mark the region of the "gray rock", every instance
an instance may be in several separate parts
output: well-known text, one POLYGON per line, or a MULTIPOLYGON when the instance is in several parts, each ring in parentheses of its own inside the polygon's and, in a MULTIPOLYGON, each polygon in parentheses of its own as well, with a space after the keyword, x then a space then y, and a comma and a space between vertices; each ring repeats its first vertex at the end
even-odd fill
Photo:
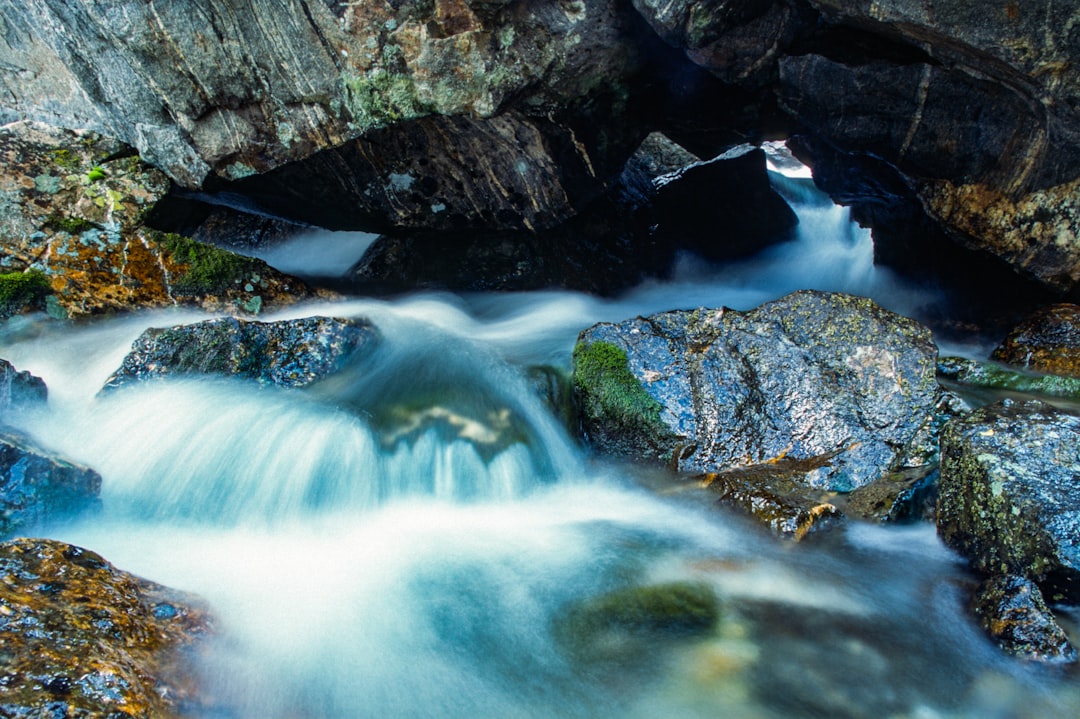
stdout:
POLYGON ((91 469, 70 462, 38 446, 29 438, 8 429, 1 429, 0 434, 0 536, 9 536, 17 532, 31 529, 46 520, 74 515, 97 505, 101 482, 101 476, 91 469))
POLYGON ((255 380, 259 383, 287 387, 302 387, 330 375, 359 353, 372 350, 379 340, 378 330, 364 320, 311 317, 303 319, 271 322, 262 322, 223 318, 169 328, 150 328, 136 340, 121 366, 106 382, 103 391, 112 390, 132 382, 167 376, 200 375, 234 376, 255 380))
POLYGON ((972 598, 971 606, 983 629, 1005 652, 1024 659, 1051 664, 1075 663, 1078 657, 1064 630, 1060 627, 1046 603, 1037 585, 1025 578, 1013 575, 999 575, 991 578, 980 584, 972 598))
POLYGON ((47 389, 43 380, 31 374, 27 371, 18 371, 8 360, 0 359, 0 414, 10 408, 43 403, 47 400, 47 389))
POLYGON ((834 293, 800 291, 745 313, 724 309, 667 312, 614 324, 602 323, 583 332, 574 353, 574 378, 586 431, 600 450, 669 463, 679 471, 712 472, 784 458, 795 460, 828 457, 828 461, 806 475, 809 485, 843 491, 863 486, 891 470, 932 462, 942 392, 933 373, 936 351, 929 330, 866 299, 834 293))
POLYGON ((975 569, 988 575, 1013 574, 1037 581, 1053 600, 1063 597, 1080 598, 1080 458, 1080 418, 1038 402, 1005 400, 949 422, 941 434, 941 473, 937 524, 940 537, 967 558, 975 569))

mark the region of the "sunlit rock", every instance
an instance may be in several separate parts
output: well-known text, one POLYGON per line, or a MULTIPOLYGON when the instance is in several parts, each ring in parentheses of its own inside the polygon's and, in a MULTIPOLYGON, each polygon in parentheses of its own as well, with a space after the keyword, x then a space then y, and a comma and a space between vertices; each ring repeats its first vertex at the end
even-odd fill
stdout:
POLYGON ((158 232, 145 225, 146 216, 169 189, 169 180, 120 142, 91 133, 65 131, 33 123, 16 123, 0 128, 0 152, 5 170, 0 179, 0 317, 29 308, 59 318, 162 306, 189 305, 257 314, 261 309, 290 303, 313 294, 301 281, 288 277, 261 262, 199 243, 185 237, 158 232))
POLYGON ((1077 654, 1068 637, 1056 621, 1037 585, 1028 579, 1013 575, 1000 575, 984 581, 977 589, 972 599, 972 609, 984 630, 1005 652, 1024 659, 1055 664, 1077 662, 1077 654))
POLYGON ((1043 308, 1014 328, 994 351, 991 357, 998 361, 1036 371, 1080 378, 1080 306, 1063 303, 1043 308))
POLYGON ((150 328, 136 340, 121 366, 105 383, 104 390, 113 390, 131 382, 171 376, 204 375, 252 379, 262 384, 295 387, 308 385, 339 370, 353 357, 372 350, 380 340, 378 330, 365 320, 311 317, 302 319, 271 322, 250 321, 234 318, 222 318, 168 328, 150 328))
POLYGON ((212 630, 211 616, 200 600, 120 571, 93 552, 52 540, 19 539, 0 543, 0 676, 0 714, 11 719, 35 719, 39 717, 137 717, 144 719, 178 716, 192 710, 198 699, 195 673, 189 652, 212 630))
POLYGON ((723 309, 667 312, 614 324, 602 323, 583 332, 574 353, 574 372, 584 427, 590 439, 600 450, 666 463, 681 471, 714 472, 781 459, 800 460, 822 459, 819 467, 805 474, 809 485, 848 492, 893 470, 932 462, 942 394, 934 373, 936 348, 927 329, 864 298, 804 290, 746 312, 723 309))
POLYGON ((937 524, 941 539, 965 556, 974 568, 987 575, 1014 574, 1038 582, 1051 601, 1080 598, 1080 477, 1080 418, 1039 402, 1003 401, 947 423, 941 435, 941 472, 937 524))

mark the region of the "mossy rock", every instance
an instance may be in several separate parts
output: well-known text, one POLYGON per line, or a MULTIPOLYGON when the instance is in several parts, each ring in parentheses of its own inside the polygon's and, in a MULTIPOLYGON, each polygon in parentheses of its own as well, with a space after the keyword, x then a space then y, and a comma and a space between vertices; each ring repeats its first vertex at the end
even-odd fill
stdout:
POLYGON ((176 234, 157 234, 155 239, 170 253, 174 261, 186 267, 186 271, 172 284, 175 291, 195 295, 219 292, 250 281, 252 277, 268 273, 268 267, 263 261, 244 256, 176 234))
POLYGON ((0 273, 0 318, 5 318, 17 314, 26 308, 43 309, 46 296, 52 291, 47 278, 40 270, 30 270, 25 272, 0 273))
POLYGON ((943 357, 938 360, 937 371, 939 378, 960 385, 982 389, 988 389, 1042 395, 1047 397, 1080 400, 1080 378, 1048 374, 1036 374, 1015 370, 990 362, 984 362, 958 357, 943 357))
POLYGON ((555 636, 571 655, 581 660, 610 660, 631 659, 639 654, 637 641, 654 642, 658 639, 674 639, 704 635, 712 631, 722 615, 718 598, 710 585, 701 582, 678 581, 662 584, 639 586, 613 591, 572 606, 556 623, 555 636))

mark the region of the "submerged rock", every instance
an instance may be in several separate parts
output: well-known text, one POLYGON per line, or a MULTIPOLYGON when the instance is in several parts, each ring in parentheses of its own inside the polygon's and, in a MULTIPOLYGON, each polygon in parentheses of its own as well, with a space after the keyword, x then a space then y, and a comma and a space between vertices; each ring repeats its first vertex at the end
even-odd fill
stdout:
POLYGON ((92 469, 72 463, 38 446, 27 437, 8 429, 0 429, 0 537, 7 536, 33 528, 46 520, 71 516, 97 505, 101 484, 101 476, 92 469))
POLYGON ((261 308, 290 303, 314 293, 304 283, 274 270, 263 262, 152 229, 145 224, 148 213, 169 190, 169 180, 120 142, 92 133, 65 131, 34 123, 14 123, 0 128, 0 153, 5 171, 0 176, 0 318, 30 308, 58 318, 162 306, 189 305, 257 314, 261 308))
POLYGON ((1080 399, 1080 378, 1054 375, 1038 375, 1012 370, 997 364, 957 357, 946 357, 938 359, 938 376, 944 380, 971 387, 1039 394, 1054 397, 1073 399, 1080 399))
POLYGON ((302 387, 334 373, 358 353, 372 350, 379 340, 378 330, 365 320, 311 317, 303 319, 265 322, 223 318, 169 328, 150 328, 136 340, 121 366, 105 383, 103 390, 113 390, 131 382, 167 376, 200 375, 234 376, 285 387, 302 387))
POLYGON ((1052 664, 1076 663, 1078 656, 1068 637, 1056 621, 1037 585, 1025 578, 1013 575, 998 575, 981 583, 972 598, 971 607, 985 632, 1006 652, 1023 659, 1052 664))
POLYGON ((966 557, 974 568, 988 575, 1013 574, 1037 581, 1053 600, 1063 598, 1080 599, 1080 511, 1080 417, 1062 412, 1042 402, 1005 400, 949 422, 941 434, 941 471, 937 526, 943 541, 966 557))
POLYGON ((1080 378, 1080 305, 1062 303, 1043 308, 1025 320, 1012 331, 993 352, 992 359, 1036 371, 1080 378))
POLYGON ((913 321, 887 311, 865 298, 804 290, 746 312, 723 309, 667 312, 614 324, 601 323, 581 333, 574 355, 574 379, 586 432, 600 450, 671 464, 676 470, 711 473, 781 458, 800 461, 822 458, 821 466, 805 475, 810 485, 844 492, 867 484, 891 470, 932 462, 942 394, 934 373, 936 350, 928 330, 913 321))
POLYGON ((804 480, 805 475, 825 462, 826 458, 816 458, 808 461, 798 462, 780 461, 768 464, 745 467, 705 475, 700 479, 709 489, 720 495, 720 503, 744 513, 782 537, 800 542, 809 534, 827 528, 843 515, 824 493, 808 488, 804 480))
MULTIPOLYGON (((0 413, 10 408, 17 408, 23 406, 44 403, 47 398, 47 389, 43 380, 27 371, 18 371, 8 360, 0 359, 0 413)), ((4 415, 0 414, 0 421, 4 415)))
POLYGON ((556 636, 574 657, 590 661, 603 660, 631 659, 643 648, 634 641, 648 641, 663 637, 674 638, 705 634, 713 629, 720 617, 720 605, 714 590, 706 583, 682 581, 663 584, 640 586, 614 591, 571 606, 565 615, 558 618, 554 629, 556 636))
POLYGON ((0 543, 0 677, 0 715, 14 719, 36 719, 40 717, 82 717, 89 719, 118 717, 159 718, 186 714, 198 699, 190 652, 212 627, 207 608, 198 599, 119 571, 94 552, 51 540, 21 539, 0 543))

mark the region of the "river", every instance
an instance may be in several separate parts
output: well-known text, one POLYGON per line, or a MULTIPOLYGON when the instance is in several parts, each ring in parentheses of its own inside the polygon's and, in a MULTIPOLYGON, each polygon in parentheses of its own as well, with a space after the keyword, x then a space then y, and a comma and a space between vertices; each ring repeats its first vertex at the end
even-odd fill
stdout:
POLYGON ((249 719, 330 718, 530 719, 621 716, 627 719, 857 717, 1071 717, 1080 715, 1080 693, 1071 680, 1006 659, 981 635, 964 606, 971 575, 928 525, 880 527, 851 522, 796 546, 776 540, 719 507, 695 484, 591 455, 550 414, 531 390, 523 368, 541 363, 566 368, 577 333, 592 324, 670 309, 723 305, 744 310, 798 288, 833 289, 868 295, 891 309, 914 316, 940 298, 873 265, 870 237, 801 179, 775 178, 800 214, 799 237, 743 262, 717 266, 686 257, 671 280, 651 281, 613 300, 560 291, 464 295, 430 292, 387 299, 357 298, 292 308, 264 319, 325 315, 370 318, 385 338, 375 355, 307 391, 261 389, 230 380, 179 380, 128 387, 101 399, 95 395, 143 328, 200 320, 205 315, 182 310, 134 315, 70 327, 11 321, 0 338, 5 359, 44 378, 50 390, 49 408, 15 415, 14 422, 41 442, 98 470, 103 476, 102 511, 80 521, 42 528, 41 533, 93 549, 124 570, 206 597, 217 613, 220 631, 202 656, 207 703, 192 714, 249 719), (721 619, 707 636, 614 635, 584 657, 568 648, 557 630, 575 604, 623 587, 685 580, 706 583, 720 599, 721 619))

